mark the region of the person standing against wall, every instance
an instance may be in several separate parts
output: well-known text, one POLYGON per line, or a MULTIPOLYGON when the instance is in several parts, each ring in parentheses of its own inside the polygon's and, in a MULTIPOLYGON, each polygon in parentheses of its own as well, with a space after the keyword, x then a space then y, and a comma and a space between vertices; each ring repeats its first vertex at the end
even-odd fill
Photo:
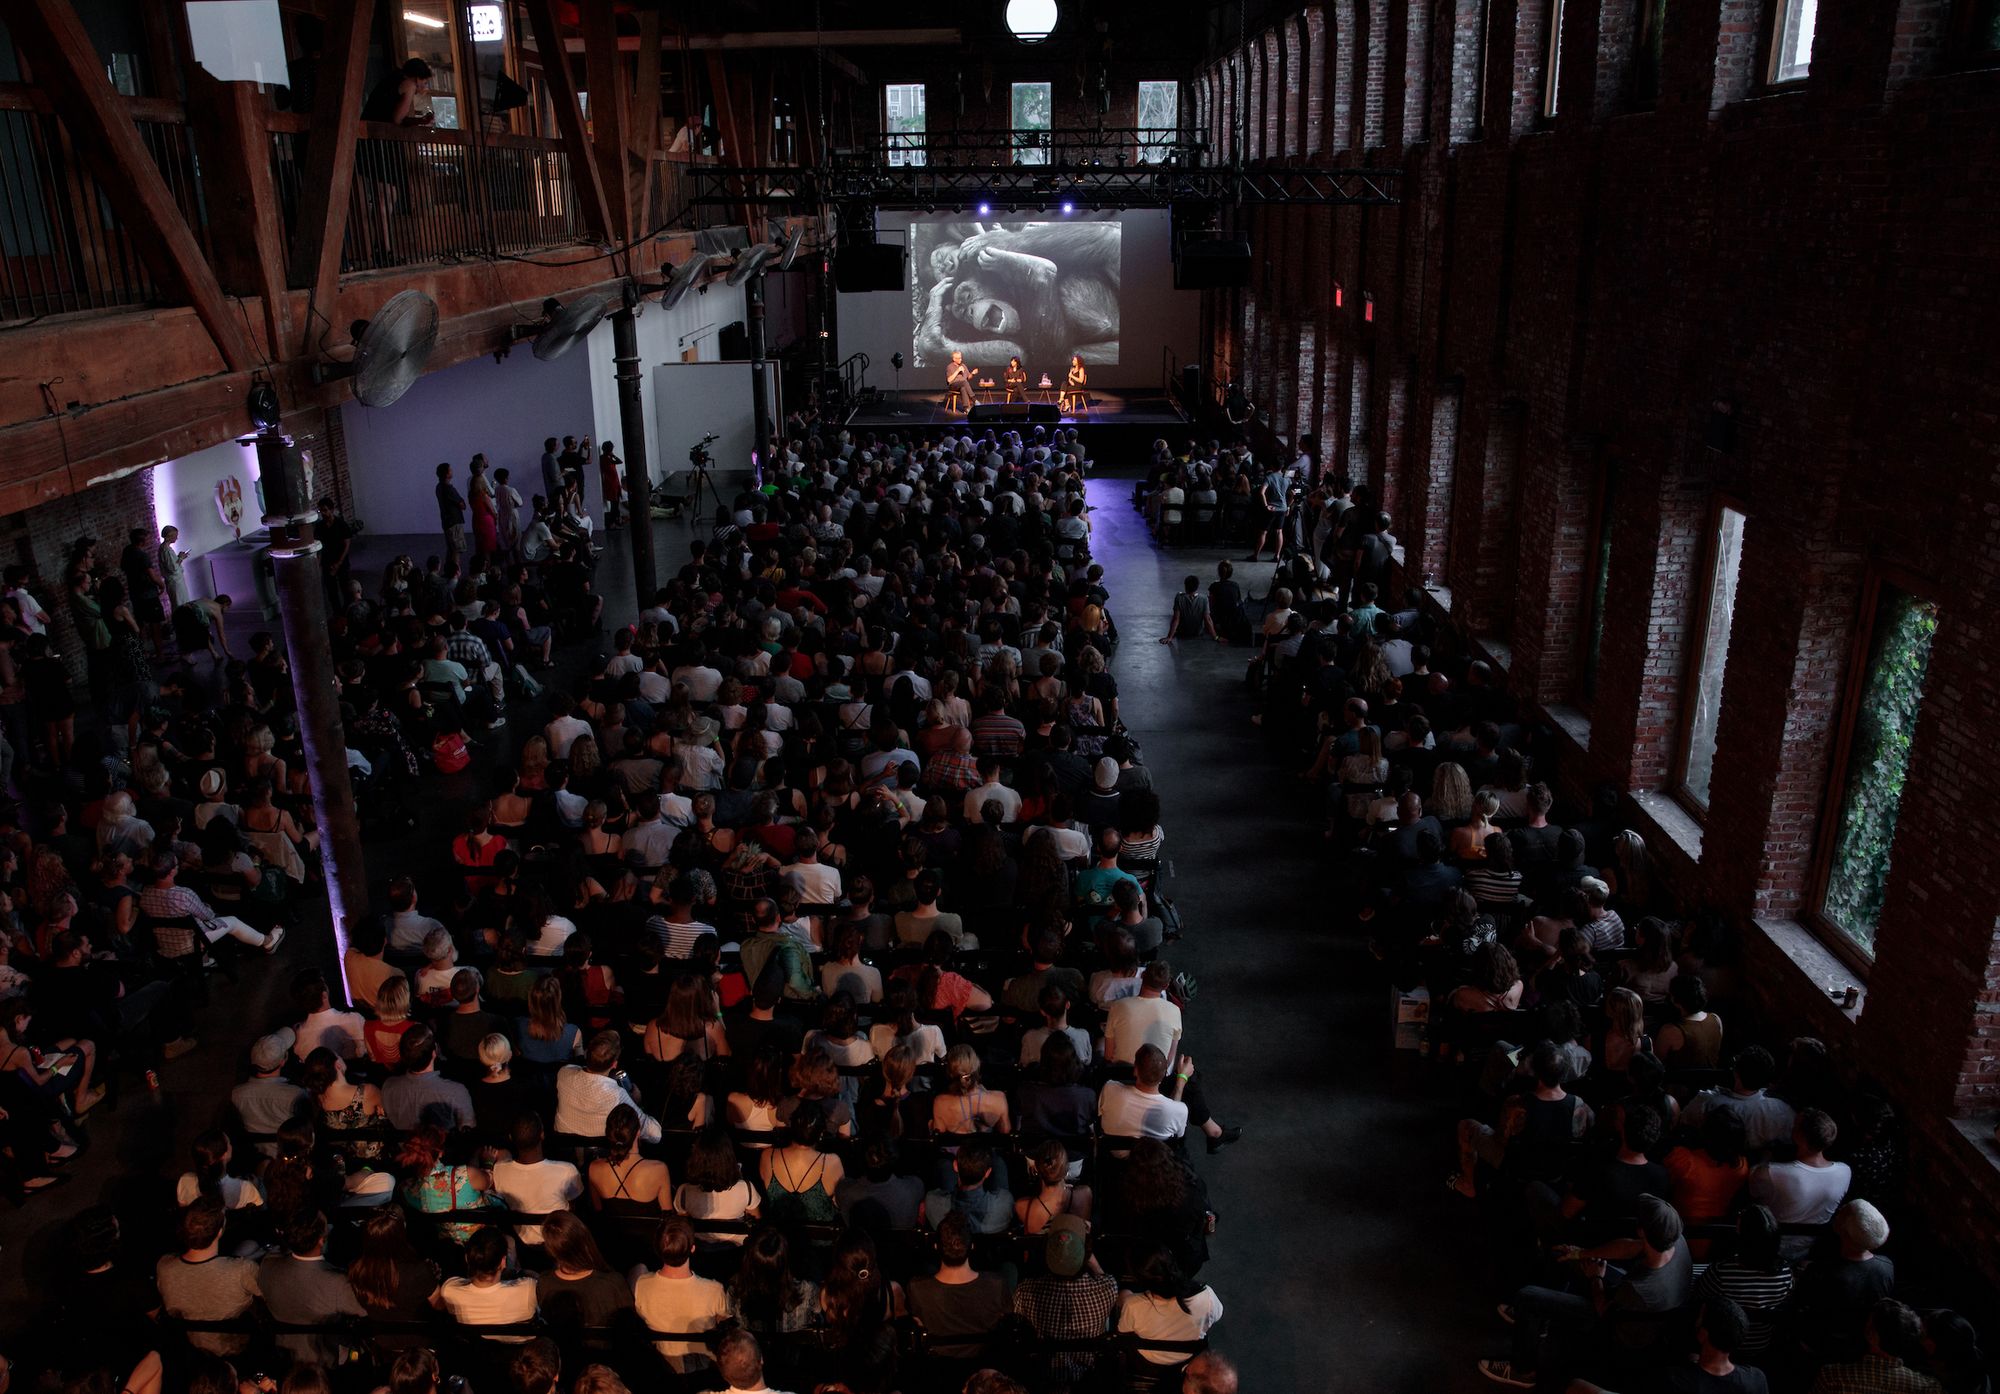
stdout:
POLYGON ((183 565, 190 555, 176 547, 180 536, 179 529, 171 524, 161 528, 161 541, 157 551, 157 570, 164 583, 168 598, 168 612, 190 599, 183 565))
POLYGON ((451 482, 452 465, 448 462, 438 464, 436 469, 437 483, 435 491, 439 509, 440 519, 446 542, 446 570, 455 567, 463 556, 465 547, 465 500, 451 482))

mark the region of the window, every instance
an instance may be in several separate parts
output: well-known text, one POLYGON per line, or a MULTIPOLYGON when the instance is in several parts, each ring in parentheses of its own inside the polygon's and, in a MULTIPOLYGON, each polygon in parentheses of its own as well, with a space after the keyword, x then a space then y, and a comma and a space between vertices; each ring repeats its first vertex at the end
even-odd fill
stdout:
POLYGON ((1704 811, 1709 806, 1715 744, 1740 563, 1745 514, 1727 505, 1720 506, 1711 539, 1711 549, 1693 663, 1686 686, 1687 724, 1682 746, 1682 786, 1690 801, 1704 811))
POLYGON ((1627 92, 1629 110, 1649 110, 1657 106, 1662 58, 1662 40, 1665 16, 1665 0, 1640 0, 1638 16, 1638 31, 1634 46, 1627 92))
POLYGON ((1769 80, 1773 85, 1802 80, 1808 75, 1815 27, 1818 0, 1781 0, 1776 9, 1769 80))
POLYGON ((1137 123, 1139 129, 1137 158, 1140 163, 1151 164, 1162 163, 1166 159, 1177 136, 1179 85, 1172 81, 1141 81, 1138 86, 1137 123))
POLYGON ((927 163, 925 85, 920 83, 906 84, 886 84, 885 89, 884 131, 888 162, 892 166, 922 166, 927 163))
POLYGON ((1563 19, 1563 0, 1551 0, 1548 16, 1549 29, 1542 98, 1542 118, 1546 121, 1553 120, 1557 114, 1559 90, 1563 19))
POLYGON ((2000 50, 2000 0, 1961 0, 1960 19, 1960 46, 1967 55, 1975 57, 1992 55, 2000 50))
POLYGON ((1832 787, 1838 791, 1835 819, 1825 856, 1819 913, 1848 945, 1871 957, 1889 875, 1896 828, 1938 615, 1936 604, 1878 579, 1871 583, 1864 637, 1865 665, 1849 684, 1848 717, 1836 742, 1832 787))
POLYGON ((456 129, 459 125, 457 67, 454 38, 452 6, 445 0, 411 0, 400 6, 401 36, 406 58, 424 59, 432 68, 429 95, 435 126, 442 129, 456 129))
POLYGON ((1050 163, 1049 133, 1052 127, 1052 84, 1044 83, 1014 83, 1011 88, 1011 122, 1016 164, 1043 165, 1050 163))
POLYGON ((1587 703, 1595 696, 1605 630, 1605 615, 1612 557, 1613 523, 1617 481, 1617 465, 1607 461, 1601 469, 1590 525, 1589 544, 1586 554, 1587 582, 1581 639, 1582 650, 1578 676, 1578 688, 1581 699, 1587 703))

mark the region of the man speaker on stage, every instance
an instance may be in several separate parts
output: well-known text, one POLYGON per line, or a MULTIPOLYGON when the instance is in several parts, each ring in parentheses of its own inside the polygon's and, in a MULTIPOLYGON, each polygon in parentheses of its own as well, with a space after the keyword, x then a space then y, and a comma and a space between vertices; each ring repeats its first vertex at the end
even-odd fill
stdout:
POLYGON ((964 362, 961 351, 953 350, 947 368, 948 390, 945 405, 947 409, 969 411, 975 399, 974 394, 975 370, 964 362))

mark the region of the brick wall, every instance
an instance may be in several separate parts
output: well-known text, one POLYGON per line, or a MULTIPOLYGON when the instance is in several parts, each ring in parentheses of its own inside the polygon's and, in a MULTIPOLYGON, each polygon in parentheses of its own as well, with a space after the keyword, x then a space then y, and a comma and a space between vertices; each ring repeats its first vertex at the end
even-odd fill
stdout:
POLYGON ((1304 14, 1308 62, 1285 67, 1283 99, 1304 79, 1299 149, 1350 160, 1381 141, 1380 163, 1404 170, 1402 208, 1258 212, 1258 291, 1234 360, 1252 398, 1316 422, 1334 467, 1381 486, 1415 562, 1448 583, 1462 624, 1508 640, 1516 689, 1547 704, 1578 700, 1594 502, 1606 469, 1619 481, 1601 525, 1612 552, 1588 744, 1567 749, 1566 784, 1654 794, 1673 785, 1714 504, 1726 496, 1747 518, 1716 736, 1717 751, 1699 855, 1663 848, 1677 896, 1728 914, 1742 931, 1750 996, 1771 1027, 1822 1033, 1907 1106, 1922 1153, 1913 1169, 1939 1220, 1981 1234, 2000 1216, 2000 1176, 1952 1121, 2000 1108, 2000 761, 2000 682, 1983 629, 2000 600, 2000 384, 1990 371, 1990 328, 2000 297, 1990 231, 2000 220, 2000 71, 1963 71, 1949 50, 1945 0, 1821 7, 1811 76, 1801 88, 1767 94, 1760 69, 1770 0, 1710 0, 1667 5, 1654 109, 1630 110, 1640 0, 1570 0, 1564 8, 1562 103, 1554 124, 1540 118, 1553 0, 1467 0, 1338 0, 1304 14), (1940 597, 1940 616, 1864 1010, 1857 1024, 1830 1007, 1794 938, 1766 936, 1751 921, 1808 917, 1864 593, 1875 576, 1940 597), (1711 445, 1705 429, 1718 402, 1734 422, 1734 438, 1711 445), (1376 294, 1376 323, 1360 322, 1362 292, 1376 294), (1301 328, 1314 329, 1311 364, 1299 350, 1301 328))

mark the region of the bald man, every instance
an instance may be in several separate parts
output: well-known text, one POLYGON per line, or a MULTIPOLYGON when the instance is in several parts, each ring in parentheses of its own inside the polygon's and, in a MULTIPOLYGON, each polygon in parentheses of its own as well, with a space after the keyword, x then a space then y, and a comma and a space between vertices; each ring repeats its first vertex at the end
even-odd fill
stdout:
POLYGON ((1192 1358, 1183 1368, 1183 1394, 1238 1394, 1238 1373, 1232 1362, 1214 1351, 1203 1351, 1192 1358))

